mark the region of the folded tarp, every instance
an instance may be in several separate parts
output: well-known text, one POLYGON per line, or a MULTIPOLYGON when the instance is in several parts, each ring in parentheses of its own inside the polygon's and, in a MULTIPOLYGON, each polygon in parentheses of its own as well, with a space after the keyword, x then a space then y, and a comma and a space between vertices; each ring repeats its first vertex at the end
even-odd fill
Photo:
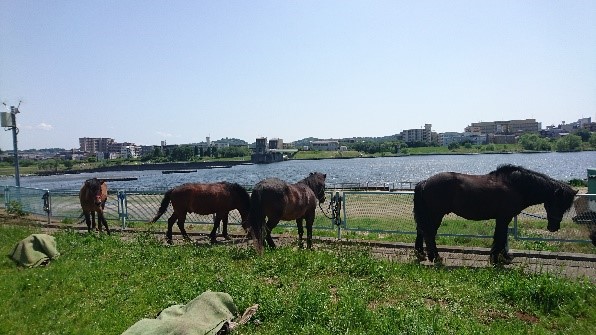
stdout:
MULTIPOLYGON (((185 305, 174 305, 165 309, 158 315, 156 319, 143 319, 139 321, 126 330, 122 335, 161 335, 165 334, 174 335, 182 334, 187 335, 215 335, 224 327, 228 328, 234 317, 238 314, 238 310, 229 294, 221 292, 213 292, 209 291, 203 293, 185 305)), ((253 306, 254 311, 251 315, 256 311, 256 306, 253 306)))
POLYGON ((33 267, 43 265, 47 263, 52 259, 56 258, 60 255, 56 247, 56 242, 53 236, 45 234, 32 234, 18 243, 13 249, 10 256, 16 263, 25 267, 33 267))

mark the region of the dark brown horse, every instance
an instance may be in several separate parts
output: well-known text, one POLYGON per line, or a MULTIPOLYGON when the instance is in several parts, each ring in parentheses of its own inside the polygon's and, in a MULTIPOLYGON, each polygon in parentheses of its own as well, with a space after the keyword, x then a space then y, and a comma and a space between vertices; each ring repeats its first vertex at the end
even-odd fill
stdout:
POLYGON ((417 225, 417 232, 415 251, 420 260, 427 259, 423 247, 424 240, 429 261, 440 260, 435 241, 436 234, 444 215, 453 213, 470 220, 479 220, 496 219, 496 223, 490 257, 491 263, 511 263, 511 258, 506 249, 508 225, 513 217, 529 206, 543 203, 547 214, 548 230, 553 232, 558 230, 564 213, 571 207, 576 191, 569 186, 540 173, 519 166, 503 165, 486 175, 470 175, 451 172, 439 173, 417 184, 414 193, 414 214, 417 225))
POLYGON ((81 207, 83 212, 81 216, 84 216, 89 232, 96 229, 95 214, 97 211, 99 230, 102 231, 102 223, 105 227, 107 232, 110 235, 110 231, 103 213, 107 199, 108 192, 107 185, 104 180, 98 180, 96 177, 85 181, 79 192, 79 196, 81 207))
POLYGON ((218 183, 187 183, 171 189, 166 192, 156 215, 150 222, 155 222, 165 213, 171 201, 173 209, 173 213, 168 220, 168 227, 166 235, 168 243, 172 243, 172 229, 173 225, 176 221, 181 233, 185 239, 190 239, 184 227, 187 213, 196 213, 202 215, 215 214, 213 229, 209 235, 212 243, 216 243, 216 232, 221 222, 223 222, 223 235, 225 239, 229 239, 227 228, 229 212, 235 209, 241 214, 242 226, 246 230, 248 227, 248 217, 250 205, 250 197, 247 191, 239 184, 226 182, 220 182, 218 183))
POLYGON ((265 239, 269 247, 274 248, 275 244, 271 236, 271 230, 282 220, 296 220, 298 230, 300 247, 302 246, 303 228, 303 220, 306 220, 307 234, 307 247, 312 248, 312 228, 314 221, 317 204, 325 202, 325 174, 314 172, 304 179, 294 184, 290 184, 276 178, 265 179, 256 184, 251 195, 251 209, 249 219, 256 249, 258 253, 263 253, 263 240, 265 239))

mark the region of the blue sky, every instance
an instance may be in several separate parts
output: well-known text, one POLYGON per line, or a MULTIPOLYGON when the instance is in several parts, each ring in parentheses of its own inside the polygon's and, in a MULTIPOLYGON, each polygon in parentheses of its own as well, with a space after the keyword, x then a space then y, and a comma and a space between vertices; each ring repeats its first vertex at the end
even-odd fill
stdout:
MULTIPOLYGON (((141 145, 190 143, 233 136, 252 143, 256 137, 282 138, 286 143, 307 137, 329 138, 390 135, 431 123, 435 132, 460 131, 471 122, 534 118, 545 126, 586 117, 596 118, 596 1, 345 1, 107 1, 50 1, 0 0, 0 100, 11 106, 22 100, 21 113, 17 115, 19 149, 60 147, 78 148, 78 137, 108 137, 141 145)), ((0 135, 0 150, 12 150, 12 135, 7 130, 0 135)))

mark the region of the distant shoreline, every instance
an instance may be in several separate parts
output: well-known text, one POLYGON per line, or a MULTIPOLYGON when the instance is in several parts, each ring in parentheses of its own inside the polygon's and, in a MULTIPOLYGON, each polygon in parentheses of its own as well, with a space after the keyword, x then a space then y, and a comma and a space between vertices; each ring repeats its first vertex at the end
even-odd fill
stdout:
POLYGON ((45 171, 34 173, 34 175, 41 176, 68 174, 90 173, 103 172, 126 171, 162 170, 177 170, 200 169, 225 168, 231 167, 237 165, 252 165, 252 163, 245 161, 213 161, 209 162, 182 162, 139 164, 128 164, 108 166, 104 166, 95 168, 74 170, 50 171, 45 171))

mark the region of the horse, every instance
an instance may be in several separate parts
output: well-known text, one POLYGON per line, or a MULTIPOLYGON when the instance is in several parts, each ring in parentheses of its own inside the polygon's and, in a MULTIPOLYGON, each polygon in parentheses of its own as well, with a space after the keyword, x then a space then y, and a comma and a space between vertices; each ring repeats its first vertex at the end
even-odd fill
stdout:
POLYGON ((518 166, 506 164, 485 175, 471 175, 452 172, 441 172, 416 184, 414 194, 414 214, 417 234, 415 244, 415 254, 420 261, 427 259, 423 246, 424 241, 430 262, 441 261, 436 245, 435 238, 443 217, 450 212, 470 220, 480 220, 495 219, 496 223, 490 255, 490 264, 510 264, 512 259, 506 249, 508 226, 513 217, 529 206, 544 203, 548 222, 547 229, 552 232, 558 230, 564 214, 571 206, 577 192, 568 185, 553 179, 543 174, 518 166))
POLYGON ((79 192, 79 198, 82 210, 81 218, 83 215, 89 232, 96 229, 95 214, 97 212, 99 226, 99 230, 102 231, 102 223, 106 230, 107 234, 111 234, 103 212, 105 207, 108 193, 107 184, 104 180, 100 180, 96 178, 86 179, 79 192))
POLYGON ((588 231, 590 232, 589 238, 591 239, 593 245, 596 246, 596 212, 591 210, 588 197, 579 197, 575 200, 573 204, 575 211, 576 215, 572 219, 573 222, 580 224, 584 224, 588 227, 588 231))
POLYGON ((176 222, 183 236, 187 240, 191 240, 184 227, 187 213, 197 213, 201 215, 215 214, 213 228, 209 235, 211 242, 217 243, 216 232, 220 225, 223 221, 223 236, 226 240, 230 239, 227 229, 229 212, 235 209, 240 213, 243 229, 248 230, 248 217, 250 205, 250 197, 246 189, 237 183, 221 182, 216 183, 188 183, 180 185, 171 189, 166 192, 156 215, 150 222, 154 223, 163 215, 171 202, 173 209, 173 213, 168 220, 168 227, 166 235, 167 242, 172 244, 172 226, 176 222))
POLYGON ((269 247, 275 248, 275 244, 271 236, 271 230, 281 221, 296 220, 299 238, 299 246, 303 247, 302 241, 303 235, 303 220, 306 221, 307 233, 307 248, 312 248, 312 228, 315 217, 316 205, 325 202, 325 184, 326 174, 314 172, 307 177, 293 184, 288 183, 277 178, 270 178, 262 180, 255 185, 252 192, 249 220, 256 250, 261 255, 263 251, 264 239, 269 247))

